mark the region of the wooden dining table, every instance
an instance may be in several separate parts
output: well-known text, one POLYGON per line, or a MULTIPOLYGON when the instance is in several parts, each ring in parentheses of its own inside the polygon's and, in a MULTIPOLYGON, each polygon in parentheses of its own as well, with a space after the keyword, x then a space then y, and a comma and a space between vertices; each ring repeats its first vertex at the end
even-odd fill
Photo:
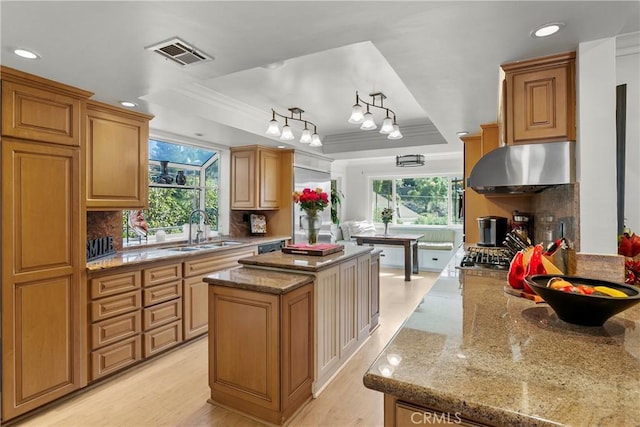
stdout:
POLYGON ((411 281, 411 273, 419 273, 418 240, 424 236, 423 234, 373 234, 369 235, 352 235, 352 238, 355 238, 358 245, 362 245, 366 244, 373 245, 377 244, 382 245, 395 245, 404 247, 404 261, 405 281, 411 281))

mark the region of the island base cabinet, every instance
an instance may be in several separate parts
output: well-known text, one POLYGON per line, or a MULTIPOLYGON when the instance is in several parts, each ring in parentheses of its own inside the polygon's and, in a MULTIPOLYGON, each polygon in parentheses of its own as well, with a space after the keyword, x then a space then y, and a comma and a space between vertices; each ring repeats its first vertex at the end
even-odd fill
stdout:
POLYGON ((209 352, 210 356, 209 383, 211 390, 211 403, 231 408, 274 424, 282 424, 296 412, 311 396, 311 387, 313 379, 313 287, 309 284, 282 295, 278 295, 214 285, 209 287, 209 352))
POLYGON ((483 427, 488 425, 475 422, 467 419, 459 412, 449 412, 430 409, 423 406, 402 401, 391 395, 384 394, 384 427, 413 427, 423 425, 452 425, 474 427, 483 427))

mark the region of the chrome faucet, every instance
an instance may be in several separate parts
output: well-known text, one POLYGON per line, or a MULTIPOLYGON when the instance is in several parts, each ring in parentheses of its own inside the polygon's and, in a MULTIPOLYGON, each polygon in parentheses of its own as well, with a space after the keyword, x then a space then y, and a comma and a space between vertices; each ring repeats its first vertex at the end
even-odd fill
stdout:
MULTIPOLYGON (((203 214, 205 222, 210 222, 207 214, 204 210, 200 209, 195 209, 190 213, 189 222, 189 230, 188 243, 193 245, 192 231, 192 227, 194 216, 197 214, 203 214)), ((200 243, 200 237, 203 232, 200 228, 200 223, 198 223, 198 228, 196 231, 196 237, 195 242, 196 244, 200 243)))

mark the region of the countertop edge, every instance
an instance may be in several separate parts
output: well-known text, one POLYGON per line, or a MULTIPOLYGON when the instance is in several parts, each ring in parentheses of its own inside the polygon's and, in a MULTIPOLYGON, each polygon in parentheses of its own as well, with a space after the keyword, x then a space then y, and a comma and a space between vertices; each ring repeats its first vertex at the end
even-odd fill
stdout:
MULTIPOLYGON (((338 264, 363 255, 366 253, 371 253, 374 249, 373 247, 363 246, 355 246, 358 248, 363 248, 364 250, 343 255, 327 263, 320 266, 300 265, 288 265, 277 262, 271 262, 257 259, 257 256, 244 258, 237 260, 239 264, 249 267, 260 268, 268 268, 283 269, 295 271, 301 271, 314 273, 328 269, 338 264)), ((320 259, 325 257, 304 255, 284 254, 296 258, 308 258, 314 260, 320 259)), ((331 254, 331 256, 336 254, 331 254)))
POLYGON ((461 400, 442 392, 414 385, 408 388, 406 383, 387 378, 383 380, 378 376, 366 372, 363 378, 363 384, 367 388, 393 396, 399 400, 452 414, 459 414, 463 417, 479 423, 484 423, 488 425, 525 425, 533 427, 555 427, 563 425, 554 422, 503 409, 465 400, 461 400))
MULTIPOLYGON (((186 252, 176 251, 172 251, 168 248, 186 246, 185 242, 177 243, 173 246, 169 244, 163 247, 156 247, 127 249, 116 253, 116 254, 90 261, 86 263, 85 271, 89 274, 95 274, 115 269, 142 266, 155 263, 176 260, 181 261, 187 259, 198 257, 205 254, 222 254, 232 250, 273 242, 290 239, 290 236, 284 236, 262 237, 248 237, 228 238, 224 239, 242 242, 240 244, 218 248, 209 248, 186 252), (129 253, 140 253, 142 258, 143 253, 156 253, 160 251, 167 251, 163 255, 149 259, 143 258, 132 261, 124 261, 116 262, 112 265, 106 265, 104 264, 118 256, 123 256, 129 253)), ((213 243, 211 242, 206 242, 202 244, 213 243)))
POLYGON ((265 277, 265 271, 241 266, 214 273, 204 277, 203 281, 210 285, 241 289, 265 293, 280 295, 288 293, 313 282, 314 276, 299 273, 287 272, 275 272, 279 277, 292 279, 293 283, 285 287, 274 287, 263 284, 256 284, 255 282, 243 281, 236 279, 234 280, 218 277, 222 275, 225 276, 233 273, 233 270, 242 271, 243 273, 257 277, 265 277))

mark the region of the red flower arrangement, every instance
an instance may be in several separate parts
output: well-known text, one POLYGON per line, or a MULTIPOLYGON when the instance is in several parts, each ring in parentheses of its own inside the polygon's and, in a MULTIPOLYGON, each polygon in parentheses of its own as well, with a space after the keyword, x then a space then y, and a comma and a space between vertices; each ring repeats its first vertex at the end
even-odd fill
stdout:
POLYGON ((633 285, 640 286, 640 237, 631 231, 629 228, 625 227, 623 234, 618 237, 619 246, 618 247, 618 254, 625 256, 625 283, 633 285))
POLYGON ((317 188, 313 190, 306 188, 301 191, 303 192, 293 191, 292 198, 294 203, 299 203, 302 209, 306 211, 308 215, 315 216, 317 212, 325 209, 329 203, 329 199, 327 193, 323 192, 321 188, 317 188))

